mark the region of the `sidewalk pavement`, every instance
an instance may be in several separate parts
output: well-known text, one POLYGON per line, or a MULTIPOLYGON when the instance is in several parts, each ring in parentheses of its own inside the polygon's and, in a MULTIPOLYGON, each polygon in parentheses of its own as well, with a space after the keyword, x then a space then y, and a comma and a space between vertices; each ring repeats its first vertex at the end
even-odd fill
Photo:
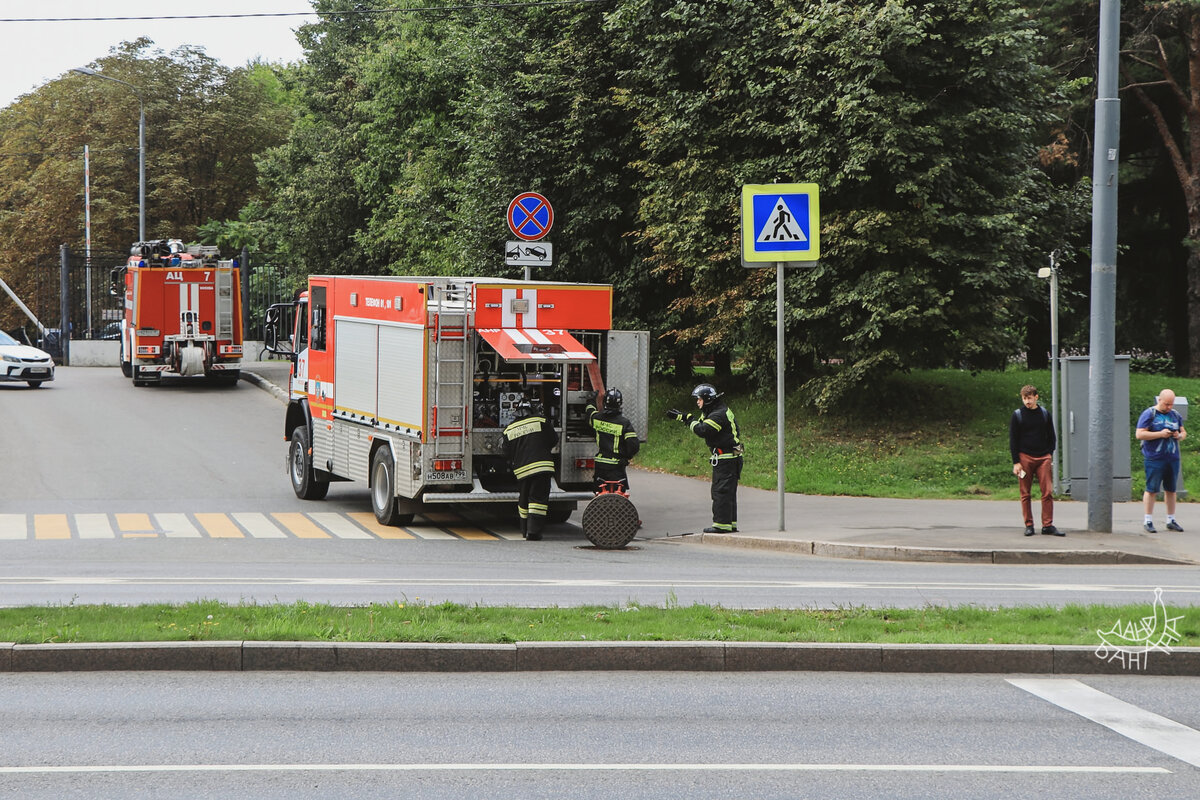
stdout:
MULTIPOLYGON (((708 481, 631 468, 631 497, 644 523, 638 538, 681 537, 682 541, 721 546, 769 549, 817 556, 885 560, 1012 564, 1200 564, 1200 513, 1192 511, 1200 506, 1180 503, 1179 518, 1185 533, 1166 533, 1164 504, 1155 504, 1157 534, 1142 533, 1142 505, 1136 501, 1112 504, 1112 533, 1088 532, 1087 501, 1060 500, 1055 502, 1056 525, 1067 536, 1025 535, 1019 505, 1015 500, 924 500, 815 496, 787 493, 781 531, 778 493, 741 486, 738 493, 738 534, 705 534, 700 532, 711 523, 708 481)), ((241 376, 285 402, 290 363, 283 361, 245 363, 241 376)))

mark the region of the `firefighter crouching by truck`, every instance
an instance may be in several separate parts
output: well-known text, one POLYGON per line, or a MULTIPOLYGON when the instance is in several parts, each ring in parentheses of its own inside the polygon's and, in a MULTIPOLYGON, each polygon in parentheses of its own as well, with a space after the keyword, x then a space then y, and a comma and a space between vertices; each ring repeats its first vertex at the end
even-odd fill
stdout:
POLYGON ((629 486, 626 468, 632 458, 639 452, 640 444, 637 433, 629 419, 622 414, 623 396, 619 389, 610 388, 604 392, 601 411, 596 409, 594 396, 584 412, 588 414, 589 423, 596 434, 597 448, 594 471, 595 492, 602 492, 605 483, 618 482, 622 492, 629 493, 629 486))
POLYGON ((522 535, 526 540, 540 541, 549 511, 549 500, 552 478, 555 470, 552 449, 557 444, 558 438, 553 426, 542 416, 540 408, 535 411, 529 399, 521 398, 514 408, 514 421, 503 430, 503 449, 519 485, 518 512, 522 535))
POLYGON ((713 524, 703 529, 703 533, 734 533, 738 531, 736 493, 743 465, 744 447, 740 439, 733 411, 728 408, 713 385, 699 383, 692 392, 699 410, 698 415, 686 414, 676 409, 666 410, 666 418, 682 422, 694 433, 704 439, 711 452, 712 480, 711 489, 713 524))

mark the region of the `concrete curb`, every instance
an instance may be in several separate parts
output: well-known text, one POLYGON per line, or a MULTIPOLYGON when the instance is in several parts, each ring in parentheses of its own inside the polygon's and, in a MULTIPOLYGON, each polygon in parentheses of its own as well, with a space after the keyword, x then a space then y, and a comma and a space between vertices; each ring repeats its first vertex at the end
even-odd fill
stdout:
POLYGON ((771 537, 748 534, 693 534, 680 537, 684 542, 749 549, 762 549, 832 558, 920 562, 1003 564, 1111 565, 1147 564, 1196 565, 1194 561, 1130 553, 1118 550, 1043 550, 940 548, 894 545, 864 545, 771 537))
POLYGON ((213 641, 43 644, 31 645, 0 643, 0 672, 149 671, 249 671, 510 672, 569 671, 694 671, 719 672, 788 671, 842 671, 904 673, 1077 674, 1136 674, 1200 677, 1200 648, 1177 648, 1168 653, 1141 654, 1134 662, 1100 646, 814 643, 754 642, 524 642, 506 644, 270 642, 213 641))
POLYGON ((240 375, 241 379, 253 385, 270 393, 278 400, 286 405, 289 400, 287 393, 273 383, 259 375, 251 371, 241 370, 240 375))

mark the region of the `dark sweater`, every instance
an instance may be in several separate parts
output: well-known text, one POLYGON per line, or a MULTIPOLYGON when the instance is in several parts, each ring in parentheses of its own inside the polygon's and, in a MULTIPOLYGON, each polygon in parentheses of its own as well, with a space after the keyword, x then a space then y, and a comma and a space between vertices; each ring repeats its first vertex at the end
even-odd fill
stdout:
POLYGON ((1056 449, 1056 436, 1053 423, 1048 412, 1039 406, 1031 410, 1023 406, 1013 413, 1010 423, 1010 450, 1013 464, 1019 463, 1019 454, 1023 453, 1032 456, 1046 456, 1056 449))

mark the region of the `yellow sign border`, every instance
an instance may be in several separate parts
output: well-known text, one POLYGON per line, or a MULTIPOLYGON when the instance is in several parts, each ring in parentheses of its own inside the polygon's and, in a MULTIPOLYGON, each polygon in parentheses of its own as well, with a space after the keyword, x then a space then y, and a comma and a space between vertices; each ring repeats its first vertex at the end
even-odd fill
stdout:
POLYGON ((741 224, 742 258, 744 262, 753 263, 803 261, 815 261, 820 259, 819 202, 819 186, 814 183, 795 183, 791 184, 746 184, 742 187, 741 210, 741 224), (810 196, 808 227, 811 245, 807 251, 799 252, 780 251, 760 252, 755 251, 756 236, 753 230, 753 197, 768 194, 804 194, 810 196))

